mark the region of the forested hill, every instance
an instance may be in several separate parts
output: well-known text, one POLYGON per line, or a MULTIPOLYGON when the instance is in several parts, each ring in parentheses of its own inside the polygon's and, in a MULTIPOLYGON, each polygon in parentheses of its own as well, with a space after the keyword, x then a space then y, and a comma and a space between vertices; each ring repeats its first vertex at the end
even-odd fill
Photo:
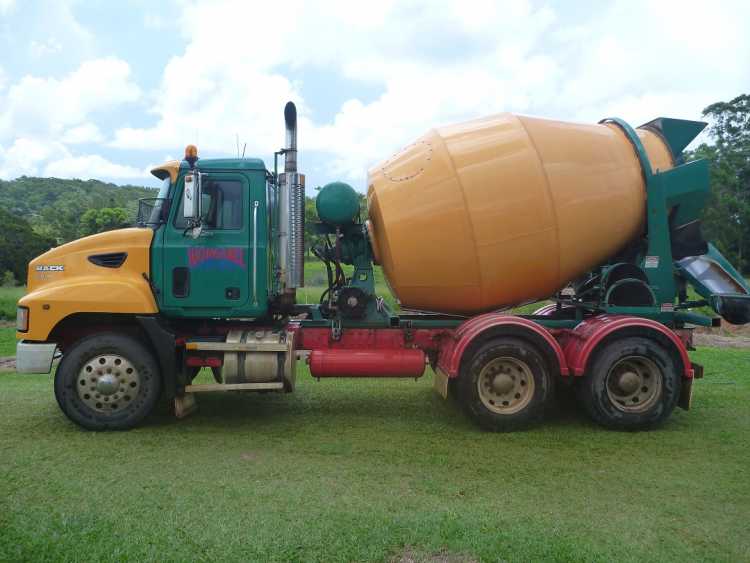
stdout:
POLYGON ((97 219, 101 225, 102 210, 114 210, 103 213, 115 222, 134 222, 138 198, 155 197, 157 190, 138 186, 120 186, 95 180, 68 180, 64 179, 28 177, 24 176, 12 181, 0 181, 0 208, 30 223, 35 232, 43 236, 52 238, 59 242, 64 242, 105 229, 96 228, 97 219))
POLYGON ((136 186, 120 186, 95 180, 69 180, 53 178, 22 177, 11 181, 0 181, 0 284, 9 286, 26 279, 26 265, 30 259, 51 247, 90 234, 134 224, 139 198, 155 197, 158 190, 136 186))

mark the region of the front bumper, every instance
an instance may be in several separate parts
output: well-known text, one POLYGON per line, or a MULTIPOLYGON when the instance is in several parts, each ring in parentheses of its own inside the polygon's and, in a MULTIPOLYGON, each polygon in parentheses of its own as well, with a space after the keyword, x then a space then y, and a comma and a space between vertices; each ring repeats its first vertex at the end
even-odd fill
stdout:
POLYGON ((57 347, 57 343, 39 343, 22 341, 18 341, 16 355, 16 371, 19 373, 49 373, 57 347))

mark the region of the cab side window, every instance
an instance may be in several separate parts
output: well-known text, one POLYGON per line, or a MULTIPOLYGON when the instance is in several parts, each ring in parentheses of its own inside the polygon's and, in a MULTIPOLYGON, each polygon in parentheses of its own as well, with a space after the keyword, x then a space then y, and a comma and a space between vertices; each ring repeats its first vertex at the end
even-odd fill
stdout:
MULTIPOLYGON (((209 178, 204 179, 201 202, 201 211, 203 228, 211 230, 224 230, 241 229, 243 225, 243 209, 242 186, 241 182, 236 180, 213 180, 209 178)), ((183 213, 183 202, 182 197, 174 221, 175 228, 184 229, 187 225, 183 213)))

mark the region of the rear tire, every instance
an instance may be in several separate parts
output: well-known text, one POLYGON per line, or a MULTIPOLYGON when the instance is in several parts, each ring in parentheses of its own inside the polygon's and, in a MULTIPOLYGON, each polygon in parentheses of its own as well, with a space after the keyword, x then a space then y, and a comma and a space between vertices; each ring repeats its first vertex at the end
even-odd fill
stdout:
POLYGON ((125 430, 135 426, 152 411, 159 396, 161 385, 161 376, 157 362, 147 348, 139 341, 131 337, 113 333, 104 333, 84 338, 66 351, 55 375, 55 396, 62 410, 70 420, 89 430, 125 430))
POLYGON ((652 339, 641 337, 630 337, 611 341, 596 352, 590 367, 579 386, 579 398, 593 420, 606 427, 619 430, 643 430, 659 426, 667 419, 677 404, 681 392, 682 376, 676 361, 663 345, 652 339))
POLYGON ((459 399, 465 411, 484 429, 492 431, 511 431, 526 428, 540 419, 553 393, 553 387, 548 367, 541 353, 530 343, 519 338, 503 337, 492 340, 480 347, 465 363, 457 382, 459 399))

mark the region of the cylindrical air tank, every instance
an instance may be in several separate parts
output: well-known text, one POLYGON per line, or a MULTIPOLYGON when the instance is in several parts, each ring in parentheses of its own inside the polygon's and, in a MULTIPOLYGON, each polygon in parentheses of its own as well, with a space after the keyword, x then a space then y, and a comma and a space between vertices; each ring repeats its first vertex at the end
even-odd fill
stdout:
MULTIPOLYGON (((645 220, 646 191, 641 166, 633 146, 617 124, 580 124, 521 116, 506 113, 433 130, 386 161, 371 168, 368 175, 369 234, 376 261, 382 265, 389 284, 404 308, 470 314, 546 297, 615 254, 642 232, 645 220)), ((643 129, 637 129, 654 171, 672 168, 674 160, 668 147, 656 133, 643 129)))

